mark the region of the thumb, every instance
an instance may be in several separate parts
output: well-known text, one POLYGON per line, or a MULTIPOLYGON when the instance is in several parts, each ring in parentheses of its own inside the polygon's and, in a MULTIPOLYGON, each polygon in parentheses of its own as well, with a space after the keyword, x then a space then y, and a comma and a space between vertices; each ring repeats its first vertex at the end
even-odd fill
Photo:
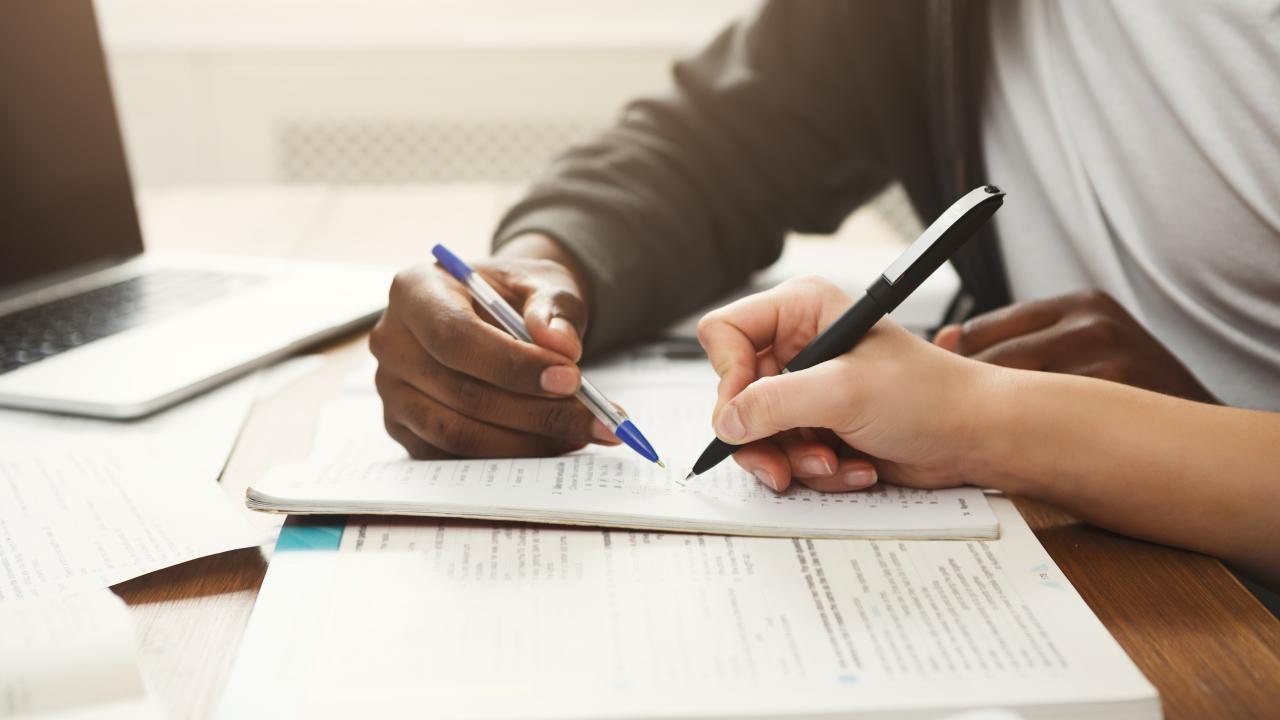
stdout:
POLYGON ((576 362, 581 358, 583 348, 581 339, 586 329, 588 312, 582 293, 568 269, 552 261, 529 261, 494 269, 499 271, 503 285, 515 296, 515 306, 522 316, 534 343, 563 355, 576 362))
POLYGON ((752 383, 723 407, 714 420, 716 436, 728 443, 738 445, 768 437, 783 431, 800 427, 839 428, 842 424, 842 412, 847 406, 841 391, 843 384, 833 360, 802 371, 763 378, 752 383))

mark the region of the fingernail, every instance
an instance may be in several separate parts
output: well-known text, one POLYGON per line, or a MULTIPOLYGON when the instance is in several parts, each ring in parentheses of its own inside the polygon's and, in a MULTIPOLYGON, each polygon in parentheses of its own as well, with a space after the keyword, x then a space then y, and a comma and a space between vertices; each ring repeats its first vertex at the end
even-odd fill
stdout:
POLYGON ((617 444, 620 442, 613 432, 610 431, 599 419, 593 421, 591 429, 591 435, 595 440, 611 444, 617 444))
POLYGON ((819 455, 809 455, 801 458, 798 463, 799 469, 807 475, 814 476, 830 476, 834 471, 834 469, 826 458, 819 455))
POLYGON ((578 374, 575 368, 564 366, 553 366, 545 369, 541 374, 540 383, 543 390, 551 394, 564 395, 571 395, 578 389, 578 374))
POLYGON ((840 475, 840 480, 846 486, 852 489, 860 489, 869 487, 877 482, 877 476, 876 471, 872 468, 861 467, 855 469, 847 470, 840 475))
POLYGON ((738 441, 746 436, 746 430, 736 407, 731 404, 722 409, 717 422, 717 433, 724 440, 731 443, 738 441))
POLYGON ((750 471, 753 476, 759 481, 777 493, 778 488, 771 474, 766 470, 762 468, 757 468, 750 471))

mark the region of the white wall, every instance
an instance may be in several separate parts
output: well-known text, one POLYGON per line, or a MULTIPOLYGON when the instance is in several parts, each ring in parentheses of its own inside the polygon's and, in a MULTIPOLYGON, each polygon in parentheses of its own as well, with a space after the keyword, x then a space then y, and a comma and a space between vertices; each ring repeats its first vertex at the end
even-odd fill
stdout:
POLYGON ((309 182, 389 183, 394 181, 525 180, 558 146, 610 121, 626 99, 663 87, 673 58, 701 46, 734 15, 750 10, 748 0, 536 0, 182 0, 96 0, 135 183, 145 186, 216 183, 309 182))

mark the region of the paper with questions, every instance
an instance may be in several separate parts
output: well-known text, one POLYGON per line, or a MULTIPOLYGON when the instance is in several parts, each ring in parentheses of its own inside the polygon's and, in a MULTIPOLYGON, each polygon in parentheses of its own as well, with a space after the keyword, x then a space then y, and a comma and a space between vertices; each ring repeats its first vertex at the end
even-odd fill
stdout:
POLYGON ((982 492, 971 487, 932 491, 884 485, 860 493, 822 494, 797 486, 779 496, 732 462, 723 463, 711 472, 685 482, 686 469, 712 435, 709 428, 716 378, 703 363, 625 359, 591 370, 592 377, 614 401, 624 406, 671 465, 665 470, 647 462, 625 447, 590 449, 565 456, 549 458, 417 462, 387 459, 399 455, 383 436, 375 398, 354 396, 344 399, 340 412, 325 410, 317 432, 315 457, 329 460, 278 468, 249 490, 248 506, 255 509, 297 512, 427 515, 769 536, 844 537, 995 537, 999 526, 982 492), (364 462, 357 460, 362 451, 373 455, 364 462))
POLYGON ((0 718, 39 718, 43 720, 69 720, 73 718, 161 718, 161 712, 147 691, 138 669, 132 618, 125 603, 107 589, 59 598, 0 602, 0 718))
POLYGON ((146 418, 132 421, 114 421, 18 411, 0 411, 0 600, 61 594, 100 588, 201 556, 258 544, 262 539, 217 482, 255 398, 269 393, 316 367, 316 358, 300 357, 233 382, 146 418))
POLYGON ((991 499, 1004 532, 998 541, 866 541, 751 538, 403 519, 348 520, 337 552, 281 552, 275 556, 245 635, 219 716, 233 719, 251 711, 279 718, 414 717, 428 707, 435 716, 484 718, 751 717, 933 717, 965 708, 1002 706, 1038 717, 1093 717, 1105 708, 1118 717, 1160 717, 1156 693, 1081 600, 1006 498, 991 499))
POLYGON ((139 462, 141 450, 122 440, 111 447, 29 442, 0 456, 0 600, 52 596, 105 587, 153 571, 199 557, 258 544, 260 538, 211 477, 191 477, 158 463, 139 462))

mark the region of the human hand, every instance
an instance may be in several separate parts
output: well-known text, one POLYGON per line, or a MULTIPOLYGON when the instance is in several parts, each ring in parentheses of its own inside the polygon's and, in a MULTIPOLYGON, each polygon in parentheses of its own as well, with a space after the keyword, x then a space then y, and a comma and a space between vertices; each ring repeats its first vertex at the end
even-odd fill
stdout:
POLYGON ((582 351, 580 338, 587 324, 587 306, 583 298, 582 282, 562 263, 544 259, 498 257, 472 264, 475 269, 522 314, 535 344, 517 341, 475 306, 465 287, 436 265, 423 265, 400 272, 391 286, 388 308, 371 333, 370 350, 379 362, 375 382, 383 403, 385 429, 415 458, 543 456, 564 453, 594 442, 616 444, 617 439, 571 395, 578 389, 581 375, 576 365, 582 351))
POLYGON ((934 338, 937 345, 980 361, 1009 367, 1094 377, 1201 402, 1218 403, 1216 399, 1180 361, 1109 295, 1096 290, 1011 305, 974 318, 962 324, 943 327, 934 338))
POLYGON ((853 300, 839 288, 819 278, 802 278, 738 301, 705 316, 699 324, 699 337, 720 379, 713 424, 720 439, 743 447, 733 455, 738 464, 777 491, 785 490, 794 479, 823 492, 866 488, 878 478, 919 487, 941 487, 963 484, 976 474, 968 468, 966 452, 975 436, 983 389, 1002 371, 946 352, 916 337, 889 320, 882 320, 851 352, 803 371, 779 375, 780 368, 849 307, 853 300), (827 463, 832 471, 820 474, 809 469, 816 458, 827 463), (840 442, 821 442, 823 436, 840 442))

